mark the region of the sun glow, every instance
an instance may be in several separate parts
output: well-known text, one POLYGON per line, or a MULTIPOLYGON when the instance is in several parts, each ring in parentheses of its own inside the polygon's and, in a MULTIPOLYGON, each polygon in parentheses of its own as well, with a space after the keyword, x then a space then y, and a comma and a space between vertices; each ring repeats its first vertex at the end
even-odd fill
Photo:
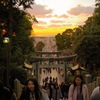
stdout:
POLYGON ((65 31, 65 29, 70 28, 72 29, 76 26, 68 26, 70 27, 66 26, 61 26, 59 27, 55 27, 49 28, 51 27, 40 29, 42 28, 35 28, 33 27, 34 32, 33 30, 32 33, 33 36, 54 36, 58 34, 58 33, 63 34, 61 33, 65 31), (38 32, 38 35, 37 34, 38 32))
POLYGON ((43 0, 38 0, 36 1, 37 4, 41 4, 41 5, 47 5, 47 7, 48 9, 53 9, 54 13, 58 15, 61 15, 61 14, 67 13, 68 10, 71 9, 71 7, 75 6, 73 2, 71 2, 70 0, 64 0, 62 1, 62 0, 45 0, 43 1, 43 0), (45 1, 45 2, 44 1, 45 1), (44 2, 44 3, 43 3, 44 2))
MULTIPOLYGON (((91 12, 90 12, 88 8, 92 9, 93 5, 95 4, 95 0, 35 0, 36 5, 38 6, 37 9, 32 9, 36 11, 36 14, 35 15, 38 21, 38 23, 33 23, 33 28, 32 35, 35 36, 53 36, 59 33, 61 33, 65 31, 66 29, 70 28, 74 28, 80 25, 83 25, 84 23, 84 21, 86 21, 88 17, 93 13, 91 12), (84 10, 87 10, 87 12, 85 11, 84 13, 84 10), (78 6, 79 5, 81 6, 78 6)), ((34 15, 34 12, 33 13, 34 15)))

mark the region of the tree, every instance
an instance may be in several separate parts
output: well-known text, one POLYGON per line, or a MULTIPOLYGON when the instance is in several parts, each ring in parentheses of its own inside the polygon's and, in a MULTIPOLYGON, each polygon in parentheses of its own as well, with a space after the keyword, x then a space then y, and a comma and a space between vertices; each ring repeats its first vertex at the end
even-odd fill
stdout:
POLYGON ((86 20, 84 25, 83 26, 79 26, 73 30, 72 38, 71 41, 72 39, 72 44, 74 48, 75 53, 77 53, 77 58, 76 63, 79 63, 81 65, 85 65, 85 67, 87 67, 91 68, 100 66, 100 61, 99 63, 100 55, 100 17, 99 19, 100 15, 100 0, 96 0, 96 6, 95 10, 93 14, 94 15, 90 17, 86 20))
POLYGON ((63 50, 65 48, 63 44, 63 39, 61 34, 60 33, 55 36, 57 48, 57 50, 63 50))
MULTIPOLYGON (((17 68, 17 66, 22 65, 23 65, 24 59, 25 61, 25 57, 28 53, 28 56, 32 51, 33 53, 33 43, 32 38, 30 38, 32 28, 32 24, 29 18, 28 19, 29 15, 30 14, 25 13, 25 12, 20 10, 19 8, 23 6, 24 9, 28 8, 32 7, 31 6, 34 2, 34 0, 0 0, 0 52, 2 55, 1 57, 0 55, 0 59, 1 61, 2 59, 2 63, 0 60, 0 65, 3 67, 5 66, 5 51, 4 44, 2 42, 4 37, 6 36, 10 38, 9 49, 9 58, 10 58, 8 62, 10 63, 7 65, 9 68, 13 66, 17 68), (4 29, 6 34, 4 34, 4 30, 3 32, 4 29), (12 62, 9 61, 12 60, 12 62)), ((35 20, 35 19, 34 15, 32 18, 35 20)))
POLYGON ((96 33, 100 31, 100 29, 97 24, 95 20, 95 18, 96 17, 92 16, 90 17, 85 21, 85 25, 83 26, 84 34, 86 35, 90 35, 88 34, 92 35, 94 35, 92 34, 96 35, 96 33))
POLYGON ((34 0, 0 0, 0 7, 2 14, 7 14, 8 15, 7 26, 7 34, 10 38, 12 36, 13 30, 13 14, 14 8, 19 8, 17 7, 23 6, 24 9, 29 8, 30 8, 33 3, 34 5, 34 0))
POLYGON ((81 26, 79 26, 73 29, 73 33, 71 37, 71 40, 72 46, 74 49, 74 47, 78 42, 81 38, 83 34, 83 27, 81 26))
POLYGON ((91 68, 93 68, 95 64, 95 67, 98 67, 100 64, 99 60, 100 58, 100 36, 98 37, 99 36, 90 35, 87 35, 83 36, 80 40, 80 42, 79 40, 75 48, 75 52, 77 53, 77 62, 79 62, 79 64, 83 64, 87 67, 88 66, 91 68))
POLYGON ((60 33, 55 36, 56 40, 57 49, 59 50, 63 50, 71 47, 71 36, 73 32, 72 29, 66 29, 61 35, 60 33))
MULTIPOLYGON (((20 65, 24 65, 23 64, 26 58, 26 55, 30 56, 33 52, 34 54, 34 44, 33 46, 34 38, 32 37, 30 37, 32 28, 32 24, 28 18, 27 15, 27 13, 16 8, 14 8, 15 9, 14 12, 13 18, 14 16, 13 25, 14 25, 13 28, 14 31, 11 38, 10 37, 11 41, 9 47, 9 57, 10 57, 9 61, 9 65, 10 67, 14 66, 15 67, 20 65)), ((1 66, 4 70, 5 62, 6 55, 5 52, 5 44, 3 44, 3 38, 1 34, 0 45, 0 68, 1 66)), ((4 19, 5 21, 7 20, 5 19, 4 19)), ((3 70, 2 71, 3 73, 3 70)))
MULTIPOLYGON (((18 64, 22 64, 24 60, 24 55, 30 54, 29 52, 33 51, 33 39, 30 39, 31 32, 32 28, 32 21, 37 21, 35 17, 34 16, 30 16, 30 14, 28 14, 23 11, 19 10, 21 9, 16 8, 20 6, 23 6, 25 9, 31 7, 31 3, 32 5, 34 0, 24 0, 26 1, 22 0, 1 0, 0 3, 0 39, 1 37, 0 41, 0 44, 3 44, 2 43, 4 37, 9 37, 10 39, 10 44, 11 42, 10 46, 11 54, 12 55, 14 59, 12 59, 12 61, 16 61, 17 62, 16 60, 14 60, 19 58, 17 57, 20 57, 19 61, 18 59, 18 64), (5 30, 5 34, 1 32, 4 30, 5 30), (15 5, 17 5, 17 7, 16 7, 15 5)), ((0 45, 1 47, 1 51, 4 51, 3 49, 3 45, 1 45, 0 45)), ((2 52, 1 52, 1 54, 5 54, 2 52)), ((3 59, 6 57, 1 58, 3 59)))
POLYGON ((10 70, 10 82, 9 80, 10 85, 14 88, 14 80, 17 79, 22 83, 20 84, 25 84, 25 83, 27 79, 27 72, 24 68, 20 67, 15 68, 17 67, 11 67, 10 70))
POLYGON ((100 26, 100 0, 96 0, 96 2, 95 7, 96 5, 94 12, 94 13, 95 20, 97 24, 98 25, 100 26))
POLYGON ((35 49, 37 51, 42 51, 45 45, 42 41, 41 41, 37 43, 35 49))
POLYGON ((27 16, 27 15, 28 14, 23 11, 16 9, 15 8, 14 16, 15 20, 14 21, 14 25, 13 29, 14 31, 13 35, 15 32, 16 36, 12 36, 11 48, 12 56, 12 58, 13 56, 12 61, 15 62, 17 61, 18 65, 21 64, 19 65, 23 64, 24 60, 26 59, 25 57, 26 55, 30 55, 30 54, 34 53, 34 48, 33 41, 34 43, 34 38, 30 37, 32 28, 32 24, 29 20, 27 16))
POLYGON ((64 35, 64 34, 67 35, 71 36, 73 34, 73 30, 71 29, 67 29, 61 34, 64 35))

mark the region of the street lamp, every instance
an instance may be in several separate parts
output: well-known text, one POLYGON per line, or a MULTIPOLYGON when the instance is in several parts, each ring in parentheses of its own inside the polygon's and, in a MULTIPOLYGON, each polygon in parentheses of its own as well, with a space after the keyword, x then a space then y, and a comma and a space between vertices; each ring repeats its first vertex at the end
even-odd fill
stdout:
POLYGON ((6 36, 3 40, 3 43, 8 44, 10 41, 11 40, 7 37, 6 36))
POLYGON ((4 80, 4 84, 7 88, 9 86, 8 73, 9 61, 9 52, 8 48, 9 50, 8 45, 10 41, 11 40, 7 37, 4 37, 3 42, 5 45, 5 56, 6 54, 5 58, 6 56, 5 60, 5 64, 4 77, 3 76, 4 80))

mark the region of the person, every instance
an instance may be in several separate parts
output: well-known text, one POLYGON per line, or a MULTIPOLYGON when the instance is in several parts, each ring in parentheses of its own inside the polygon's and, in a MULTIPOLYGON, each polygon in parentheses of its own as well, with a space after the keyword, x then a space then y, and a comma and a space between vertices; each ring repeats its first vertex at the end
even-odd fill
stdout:
POLYGON ((99 86, 95 88, 92 93, 90 97, 90 100, 100 100, 100 86, 99 86))
POLYGON ((11 98, 11 100, 18 100, 18 99, 14 90, 11 86, 10 88, 11 98))
POLYGON ((75 76, 73 84, 70 85, 68 95, 68 100, 89 100, 89 96, 88 89, 86 84, 84 84, 82 75, 79 75, 75 76))
POLYGON ((49 83, 45 83, 44 89, 47 93, 49 98, 50 95, 50 92, 49 83))
POLYGON ((27 80, 26 83, 26 84, 23 90, 22 91, 20 98, 20 100, 49 100, 47 93, 41 88, 40 87, 36 79, 35 78, 31 78, 27 80))
POLYGON ((4 87, 3 83, 0 81, 0 100, 11 100, 11 96, 10 92, 8 88, 4 87))
POLYGON ((64 100, 68 99, 68 92, 70 84, 62 82, 60 86, 61 91, 62 95, 62 97, 64 100))
POLYGON ((54 84, 53 85, 52 98, 54 100, 58 100, 62 99, 62 95, 61 90, 58 84, 58 83, 54 84))
MULTIPOLYGON (((94 88, 94 90, 92 91, 92 94, 91 93, 90 100, 100 100, 100 84, 99 84, 99 86, 97 86, 96 88, 94 88)), ((100 83, 100 82, 99 82, 100 83)))

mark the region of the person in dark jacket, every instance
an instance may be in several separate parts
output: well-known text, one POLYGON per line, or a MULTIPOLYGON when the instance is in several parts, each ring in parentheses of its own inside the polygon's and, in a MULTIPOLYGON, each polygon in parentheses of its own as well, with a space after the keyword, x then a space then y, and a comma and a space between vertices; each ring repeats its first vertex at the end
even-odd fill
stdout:
POLYGON ((11 100, 11 94, 8 88, 4 87, 2 82, 0 80, 0 100, 11 100))

